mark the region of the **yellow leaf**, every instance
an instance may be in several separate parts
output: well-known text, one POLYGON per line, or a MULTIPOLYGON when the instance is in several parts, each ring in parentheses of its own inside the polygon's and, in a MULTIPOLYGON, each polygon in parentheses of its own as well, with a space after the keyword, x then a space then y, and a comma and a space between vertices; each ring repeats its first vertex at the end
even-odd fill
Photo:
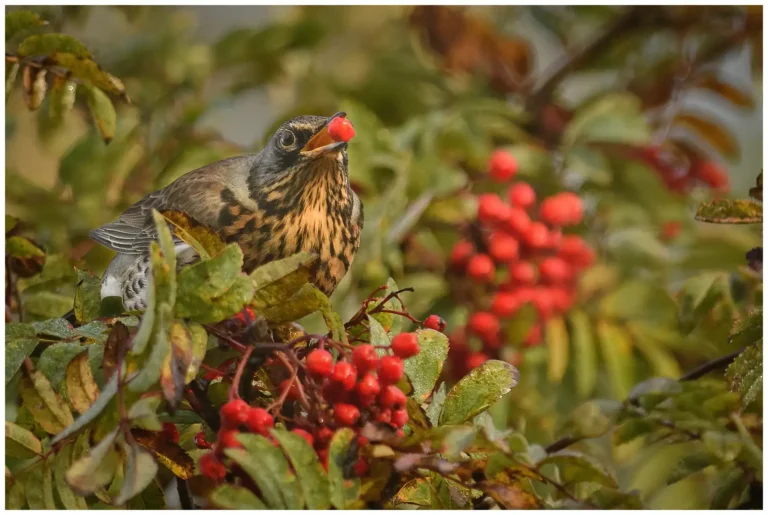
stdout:
POLYGON ((552 382, 560 382, 564 376, 568 363, 569 339, 564 320, 558 317, 548 321, 545 328, 545 339, 549 353, 548 366, 548 379, 552 382))
POLYGON ((53 434, 59 433, 74 422, 72 415, 67 405, 58 394, 54 392, 47 378, 41 372, 34 370, 28 376, 23 376, 18 387, 22 400, 23 406, 27 408, 35 419, 46 432, 53 434))
POLYGON ((696 114, 688 113, 680 113, 673 119, 676 125, 682 126, 696 133, 707 142, 724 155, 729 158, 738 159, 739 153, 738 141, 725 129, 713 122, 705 119, 696 114))
POLYGON ((39 439, 30 431, 11 422, 5 421, 5 430, 6 454, 11 457, 24 459, 33 457, 42 453, 42 445, 39 439))
POLYGON ((174 234, 190 245, 196 250, 203 260, 209 259, 219 254, 225 249, 226 245, 222 239, 210 228, 198 222, 185 213, 178 211, 169 210, 161 213, 172 226, 174 234))
POLYGON ((695 83, 697 87, 708 90, 714 93, 738 107, 749 108, 754 108, 754 100, 752 94, 737 87, 729 83, 720 80, 714 73, 709 72, 699 76, 695 83))
POLYGON ((154 455, 158 462, 162 464, 166 467, 177 477, 181 479, 190 479, 194 474, 195 464, 193 459, 186 452, 183 448, 164 437, 161 433, 148 431, 134 428, 131 432, 134 438, 139 444, 147 449, 154 455))
POLYGON ((93 377, 88 357, 88 352, 84 351, 73 359, 68 365, 65 372, 67 396, 71 404, 77 412, 81 414, 88 410, 93 403, 99 397, 99 389, 93 377))

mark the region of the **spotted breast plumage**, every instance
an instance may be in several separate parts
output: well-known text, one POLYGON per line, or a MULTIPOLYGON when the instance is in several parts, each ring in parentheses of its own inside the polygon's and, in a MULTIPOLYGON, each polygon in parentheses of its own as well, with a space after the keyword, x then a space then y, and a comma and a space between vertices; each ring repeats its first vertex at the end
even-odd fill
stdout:
MULTIPOLYGON (((91 232, 93 239, 118 253, 109 265, 102 279, 101 297, 121 296, 126 310, 142 310, 146 305, 150 267, 148 254, 151 242, 157 237, 152 215, 152 209, 181 211, 214 230, 227 242, 237 242, 244 252, 244 271, 249 272, 260 265, 304 251, 318 254, 311 273, 311 281, 323 292, 330 295, 347 272, 359 246, 363 220, 363 205, 349 184, 347 141, 335 141, 327 129, 332 120, 345 117, 343 112, 331 117, 298 116, 282 124, 259 154, 229 158, 187 173, 169 185, 147 196, 129 208, 115 221, 91 232)), ((178 265, 184 266, 198 259, 195 251, 179 239, 175 239, 178 265)))

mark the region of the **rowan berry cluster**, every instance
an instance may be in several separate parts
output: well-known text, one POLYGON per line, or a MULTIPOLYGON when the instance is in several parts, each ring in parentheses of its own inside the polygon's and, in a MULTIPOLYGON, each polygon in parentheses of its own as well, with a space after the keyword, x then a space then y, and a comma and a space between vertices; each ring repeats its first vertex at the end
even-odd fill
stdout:
POLYGON ((631 152, 632 156, 647 165, 655 172, 670 191, 686 195, 696 184, 703 184, 716 191, 727 192, 730 187, 729 178, 725 169, 715 161, 688 156, 688 160, 679 159, 675 154, 657 146, 649 146, 641 149, 637 152, 631 152))
MULTIPOLYGON (((301 436, 315 449, 322 464, 327 468, 328 447, 336 429, 348 427, 358 431, 369 421, 387 424, 401 434, 409 418, 406 409, 406 395, 397 385, 405 373, 403 360, 419 354, 418 336, 414 333, 401 333, 394 337, 389 347, 377 348, 368 343, 349 347, 321 337, 317 347, 308 353, 298 367, 293 369, 289 378, 280 382, 275 394, 278 401, 269 410, 259 407, 250 407, 243 399, 233 398, 220 409, 221 428, 213 445, 206 442, 203 434, 198 434, 195 440, 199 448, 213 448, 201 457, 200 468, 202 474, 215 481, 223 481, 227 471, 223 449, 242 447, 236 436, 243 431, 260 434, 271 439, 270 430, 274 427, 276 418, 293 432, 301 436), (283 417, 282 408, 288 403, 296 403, 300 409, 291 412, 301 412, 299 416, 283 417), (335 361, 329 347, 335 348, 339 355, 335 361)), ((431 316, 423 325, 435 328, 445 327, 445 323, 439 317, 431 316)), ((364 474, 368 466, 366 459, 361 456, 355 466, 355 472, 359 475, 364 474)), ((358 446, 368 443, 358 434, 358 446)))
MULTIPOLYGON (((525 304, 532 304, 538 317, 525 338, 524 346, 534 346, 542 343, 542 326, 550 317, 567 312, 575 303, 578 274, 593 264, 596 254, 579 235, 562 234, 563 228, 581 223, 584 213, 581 199, 573 192, 561 192, 539 200, 533 187, 528 182, 518 181, 509 185, 504 198, 494 193, 479 194, 477 217, 453 248, 449 257, 450 272, 482 287, 482 294, 469 300, 473 311, 466 326, 458 328, 451 336, 450 358, 453 372, 460 376, 491 358, 516 360, 517 353, 500 353, 504 344, 504 324, 513 318, 525 304)), ((492 155, 489 165, 491 178, 500 183, 506 183, 514 178, 518 170, 518 163, 510 153, 499 150, 492 155)))

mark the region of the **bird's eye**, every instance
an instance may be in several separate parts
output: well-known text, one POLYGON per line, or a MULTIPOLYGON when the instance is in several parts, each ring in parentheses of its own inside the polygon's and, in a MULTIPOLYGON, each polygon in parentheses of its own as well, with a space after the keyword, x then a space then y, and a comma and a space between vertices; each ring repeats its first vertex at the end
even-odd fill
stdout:
POLYGON ((289 130, 285 130, 281 135, 279 141, 281 148, 289 148, 294 145, 296 141, 296 137, 294 133, 289 130))

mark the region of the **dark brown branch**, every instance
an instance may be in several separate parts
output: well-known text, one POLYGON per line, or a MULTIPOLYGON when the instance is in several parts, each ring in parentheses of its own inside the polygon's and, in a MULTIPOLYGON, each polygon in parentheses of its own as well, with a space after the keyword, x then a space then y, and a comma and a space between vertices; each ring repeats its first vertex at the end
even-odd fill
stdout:
POLYGON ((695 369, 687 373, 680 377, 679 381, 688 381, 697 379, 718 368, 729 365, 746 349, 741 349, 726 355, 715 359, 703 364, 695 369))

